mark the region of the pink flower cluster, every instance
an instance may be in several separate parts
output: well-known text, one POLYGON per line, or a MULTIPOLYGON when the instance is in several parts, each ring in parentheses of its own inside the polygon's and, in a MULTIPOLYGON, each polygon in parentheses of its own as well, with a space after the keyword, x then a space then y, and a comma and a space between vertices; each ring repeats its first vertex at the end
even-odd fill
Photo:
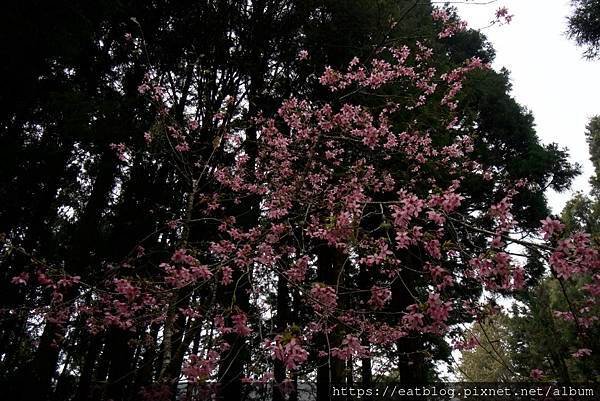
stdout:
POLYGON ((331 314, 337 306, 337 295, 335 289, 329 286, 322 284, 318 283, 313 285, 312 289, 310 290, 310 294, 313 300, 312 301, 313 307, 316 311, 321 312, 325 314, 331 314))
POLYGON ((336 358, 343 360, 347 360, 351 357, 365 357, 369 354, 365 347, 361 345, 360 340, 356 337, 348 333, 343 340, 340 347, 335 347, 331 349, 331 355, 336 358))
POLYGON ((299 368, 297 367, 308 359, 308 353, 301 345, 299 341, 296 337, 293 337, 286 339, 281 335, 277 335, 274 340, 270 345, 273 358, 282 361, 287 369, 293 370, 299 368))
POLYGON ((441 39, 448 38, 455 35, 457 33, 466 30, 467 25, 465 21, 459 20, 454 16, 451 16, 448 11, 440 8, 435 8, 432 13, 432 17, 434 21, 442 22, 443 26, 441 31, 439 33, 437 37, 441 39))
POLYGON ((554 236, 561 233, 565 226, 565 225, 558 220, 552 218, 549 216, 545 219, 540 221, 542 225, 541 229, 544 239, 547 240, 554 236))
POLYGON ((203 265, 194 257, 188 254, 188 249, 179 249, 174 252, 171 258, 173 265, 168 263, 161 263, 160 266, 165 272, 165 282, 171 286, 177 288, 181 288, 194 283, 200 280, 209 280, 213 275, 207 266, 203 265))
POLYGON ((231 316, 231 319, 233 323, 233 331, 237 334, 241 336, 245 336, 249 335, 252 331, 247 325, 248 320, 246 314, 242 312, 239 312, 231 316))
POLYGON ((196 354, 192 354, 189 359, 182 368, 183 375, 187 377, 187 379, 193 382, 203 382, 208 379, 217 366, 219 355, 216 351, 212 350, 207 353, 207 358, 202 358, 196 354))
POLYGON ((371 287, 371 297, 367 303, 375 309, 383 309, 388 302, 390 301, 391 297, 391 292, 389 289, 376 286, 371 287))
POLYGON ((505 6, 501 6, 503 7, 498 8, 495 13, 495 19, 492 23, 508 24, 511 22, 514 17, 514 15, 510 14, 508 8, 505 6))

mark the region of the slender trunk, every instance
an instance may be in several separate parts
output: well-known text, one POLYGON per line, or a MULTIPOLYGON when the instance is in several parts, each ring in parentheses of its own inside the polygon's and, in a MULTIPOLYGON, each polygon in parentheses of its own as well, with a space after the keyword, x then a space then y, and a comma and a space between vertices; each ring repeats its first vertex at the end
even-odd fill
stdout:
MULTIPOLYGON (((198 322, 198 325, 195 330, 192 345, 192 352, 191 350, 192 355, 198 354, 201 341, 202 328, 202 324, 198 322)), ((186 395, 185 400, 191 400, 194 390, 194 386, 188 383, 186 389, 186 395)), ((208 335, 212 335, 212 327, 211 329, 208 335)))
POLYGON ((67 348, 64 363, 61 364, 61 372, 57 379, 56 387, 53 393, 52 399, 56 401, 61 401, 70 398, 74 391, 75 387, 75 376, 71 374, 72 369, 71 364, 74 357, 74 353, 78 351, 75 345, 67 348))
MULTIPOLYGON (((361 360, 361 381, 363 385, 370 385, 372 382, 372 363, 370 357, 362 357, 361 360)), ((363 336, 362 341, 362 345, 368 352, 370 347, 370 343, 367 337, 363 336)))
POLYGON ((154 376, 155 359, 157 355, 156 343, 160 326, 155 323, 151 325, 148 341, 144 342, 147 344, 142 356, 142 360, 137 372, 136 382, 135 389, 141 389, 152 384, 152 379, 154 376))
MULTIPOLYGON (((363 292, 363 301, 365 305, 371 296, 368 295, 371 284, 368 268, 370 268, 364 264, 360 264, 359 269, 359 287, 363 292)), ((361 357, 361 380, 363 385, 370 385, 372 381, 372 365, 370 356, 361 357)), ((370 343, 367 335, 363 334, 361 338, 361 344, 368 352, 370 348, 370 343)))
POLYGON ((131 350, 129 345, 130 333, 116 328, 112 328, 108 338, 112 345, 111 347, 112 351, 110 355, 110 368, 108 374, 108 379, 106 393, 108 399, 119 400, 124 400, 129 384, 132 382, 131 377, 133 373, 131 366, 131 350))
POLYGON ((48 400, 51 393, 52 382, 56 374, 56 369, 59 356, 59 348, 55 343, 58 337, 56 337, 64 334, 64 328, 52 323, 47 323, 42 334, 38 348, 33 361, 32 361, 30 373, 31 377, 30 385, 25 387, 24 391, 26 395, 25 399, 37 400, 41 401, 48 400))
POLYGON ((94 369, 100 348, 100 337, 97 335, 91 337, 84 360, 80 376, 79 384, 76 395, 75 400, 80 401, 86 401, 90 399, 91 387, 94 369))
MULTIPOLYGON (((262 41, 264 33, 264 8, 266 3, 262 0, 253 3, 251 19, 252 25, 250 39, 254 41, 254 46, 249 58, 248 114, 253 117, 264 111, 265 98, 263 93, 265 86, 265 76, 267 68, 264 56, 260 54, 260 46, 266 44, 262 41)), ((230 349, 221 354, 218 374, 221 396, 224 400, 233 401, 241 399, 242 395, 242 385, 241 380, 244 374, 245 367, 250 359, 250 351, 246 338, 235 333, 230 333, 225 336, 225 341, 230 345, 230 349)), ((243 313, 248 313, 250 305, 249 291, 250 285, 251 265, 246 272, 234 269, 232 284, 221 289, 220 303, 224 306, 232 304, 243 313)), ((259 220, 260 198, 256 195, 248 196, 241 208, 231 207, 238 217, 238 222, 241 227, 248 230, 256 226, 259 220)), ((255 126, 250 126, 245 132, 244 151, 248 157, 246 174, 250 182, 254 181, 256 163, 258 152, 257 142, 258 134, 255 126)))
MULTIPOLYGON (((341 334, 337 326, 329 334, 319 334, 317 342, 320 349, 324 350, 327 354, 317 358, 317 401, 325 401, 330 399, 330 389, 332 384, 343 384, 345 380, 345 365, 343 361, 332 357, 330 353, 332 348, 337 347, 341 344, 341 334)), ((344 255, 338 250, 330 246, 322 245, 317 254, 318 262, 318 280, 326 284, 334 287, 337 283, 338 275, 343 267, 344 259, 344 255)), ((336 322, 331 322, 332 326, 336 322)))
MULTIPOLYGON (((114 155, 107 151, 101 158, 98 171, 92 192, 73 236, 71 257, 66 263, 68 273, 79 272, 90 264, 94 254, 93 250, 98 246, 98 225, 102 212, 106 205, 109 194, 113 186, 115 174, 114 155)), ((42 335, 39 346, 33 361, 32 371, 34 375, 35 386, 31 386, 29 392, 33 394, 34 399, 45 400, 52 391, 51 387, 56 371, 60 349, 56 344, 57 339, 64 338, 65 328, 61 325, 47 322, 42 335)), ((70 309, 77 295, 76 290, 72 289, 65 294, 63 308, 70 309)))
MULTIPOLYGON (((414 336, 401 338, 396 342, 397 348, 396 360, 401 383, 425 383, 427 379, 427 370, 424 358, 423 341, 422 337, 416 335, 414 336)), ((412 268, 402 270, 402 280, 395 280, 392 286, 392 295, 391 304, 396 312, 403 312, 410 305, 416 302, 411 293, 414 293, 418 284, 418 273, 421 269, 421 262, 407 254, 404 261, 412 268)))
POLYGON ((353 378, 354 370, 354 361, 352 356, 350 356, 346 362, 346 384, 350 385, 354 384, 354 376, 353 378))
MULTIPOLYGON (((277 291, 277 309, 276 332, 280 334, 286 330, 289 320, 290 311, 289 298, 289 294, 287 280, 283 274, 280 274, 278 278, 277 291)), ((283 362, 276 359, 274 362, 274 373, 275 385, 273 391, 273 401, 282 401, 285 399, 285 395, 280 386, 286 379, 286 368, 283 362)))
POLYGON ((91 400, 95 401, 99 401, 104 399, 103 394, 104 396, 105 385, 107 378, 108 372, 110 365, 110 355, 112 351, 111 346, 111 342, 107 340, 106 335, 102 342, 102 351, 97 367, 94 377, 93 383, 95 383, 91 389, 90 396, 91 400))
MULTIPOLYGON (((33 209, 27 225, 27 229, 24 239, 20 245, 26 252, 38 255, 47 255, 53 246, 52 233, 57 212, 55 201, 56 195, 59 189, 60 182, 66 171, 68 158, 73 146, 70 140, 62 140, 55 132, 47 131, 42 136, 40 147, 46 152, 43 166, 44 170, 42 174, 44 181, 31 206, 33 209)), ((5 355, 5 364, 0 365, 3 371, 12 370, 14 366, 18 366, 21 358, 22 342, 29 337, 25 332, 28 312, 20 307, 25 304, 26 292, 9 283, 9 280, 3 280, 0 286, 0 303, 5 308, 16 308, 20 311, 16 315, 6 314, 0 322, 0 355, 5 355)), ((11 274, 18 271, 27 271, 27 266, 31 264, 31 258, 16 252, 13 257, 6 258, 0 266, 0 271, 11 274)), ((8 232, 12 224, 3 221, 7 216, 2 216, 0 223, 0 232, 8 232)))
MULTIPOLYGON (((198 339, 201 331, 201 323, 194 321, 188 321, 187 325, 184 325, 183 322, 179 322, 177 331, 178 337, 176 341, 174 341, 176 351, 173 356, 171 361, 171 365, 168 370, 170 377, 177 378, 181 375, 183 361, 185 353, 190 347, 193 340, 198 339)), ((176 379, 173 384, 173 400, 175 401, 178 383, 177 383, 176 379)))
POLYGON ((398 369, 400 377, 400 382, 409 384, 424 383, 426 380, 426 370, 425 370, 423 354, 421 347, 422 343, 418 337, 405 337, 397 341, 398 353, 398 369))
MULTIPOLYGON (((227 401, 231 400, 233 401, 241 399, 242 393, 241 379, 244 373, 246 363, 249 359, 249 350, 245 338, 233 332, 225 335, 223 340, 230 345, 228 350, 222 353, 220 361, 218 374, 220 386, 220 395, 222 399, 227 401)), ((249 307, 249 298, 246 291, 249 285, 247 278, 245 280, 243 275, 238 272, 234 277, 234 282, 238 282, 237 287, 227 289, 224 294, 224 298, 235 299, 235 305, 242 311, 248 311, 249 307)))
MULTIPOLYGON (((173 292, 169 304, 169 308, 163 332, 162 353, 162 358, 158 377, 158 381, 168 385, 172 386, 172 396, 175 400, 177 388, 177 378, 180 372, 181 366, 175 367, 173 363, 183 359, 184 350, 179 350, 182 344, 185 328, 186 317, 178 312, 179 308, 185 308, 189 303, 189 299, 191 295, 184 287, 173 292), (177 354, 178 350, 181 354, 177 354)), ((194 202, 198 193, 199 179, 193 179, 190 191, 187 196, 186 206, 184 220, 184 225, 179 247, 184 249, 187 248, 191 230, 190 226, 194 210, 194 202)))

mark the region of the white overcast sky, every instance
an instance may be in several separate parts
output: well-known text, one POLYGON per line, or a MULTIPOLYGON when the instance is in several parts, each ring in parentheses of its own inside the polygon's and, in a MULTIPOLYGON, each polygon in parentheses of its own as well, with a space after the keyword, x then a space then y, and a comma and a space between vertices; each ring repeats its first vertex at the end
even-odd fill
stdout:
POLYGON ((468 22, 469 27, 477 29, 486 27, 499 7, 506 6, 515 17, 509 25, 495 26, 482 30, 496 49, 495 69, 506 67, 511 73, 514 96, 518 102, 533 112, 539 137, 545 143, 555 142, 569 149, 571 160, 583 165, 583 174, 575 180, 572 191, 564 194, 547 193, 553 213, 559 213, 574 191, 589 191, 588 179, 593 172, 585 139, 585 127, 590 117, 600 114, 600 60, 588 61, 582 58, 583 49, 579 48, 565 36, 567 17, 570 13, 570 0, 499 0, 492 2, 485 0, 472 0, 455 4, 461 17, 468 22))

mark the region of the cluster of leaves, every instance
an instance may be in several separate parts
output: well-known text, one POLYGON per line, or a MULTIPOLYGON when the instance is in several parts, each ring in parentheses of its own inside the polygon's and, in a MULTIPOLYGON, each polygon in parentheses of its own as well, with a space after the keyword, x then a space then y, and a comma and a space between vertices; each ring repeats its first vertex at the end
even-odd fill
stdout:
POLYGON ((571 38, 575 39, 578 45, 586 47, 584 55, 588 58, 597 58, 600 54, 600 1, 596 0, 572 0, 573 12, 569 19, 569 28, 568 33, 571 38))

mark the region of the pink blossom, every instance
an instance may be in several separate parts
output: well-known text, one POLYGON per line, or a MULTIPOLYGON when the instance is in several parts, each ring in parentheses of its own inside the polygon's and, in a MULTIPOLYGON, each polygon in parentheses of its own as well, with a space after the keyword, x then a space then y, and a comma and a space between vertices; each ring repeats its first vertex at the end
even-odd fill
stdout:
POLYGON ((444 322, 448 319, 450 311, 452 311, 452 306, 451 302, 443 302, 439 294, 430 294, 427 303, 427 313, 434 321, 439 322, 444 322))
POLYGON ((282 361, 287 369, 297 369, 299 365, 306 361, 308 357, 308 353, 301 345, 297 338, 292 337, 286 341, 283 336, 279 335, 275 337, 274 341, 270 346, 273 358, 282 361))
POLYGON ((368 355, 367 350, 361 344, 359 340, 354 336, 348 333, 343 340, 340 347, 336 347, 331 349, 331 354, 332 356, 342 360, 347 360, 351 357, 364 357, 368 355))
POLYGON ((365 258, 361 258, 360 262, 365 264, 371 266, 379 264, 383 264, 393 253, 389 248, 389 246, 386 241, 381 241, 377 244, 380 246, 376 249, 377 253, 369 255, 365 258))
POLYGON ((222 275, 221 283, 224 285, 228 285, 232 283, 233 281, 232 277, 233 273, 233 271, 230 267, 226 266, 224 266, 221 271, 222 275))
POLYGON ((132 285, 130 281, 126 279, 114 279, 113 282, 118 293, 123 295, 131 302, 140 294, 140 290, 136 287, 132 285))
POLYGON ((571 355, 575 358, 582 358, 588 356, 592 354, 592 350, 588 348, 583 348, 579 349, 574 353, 571 355))
POLYGON ((427 252, 432 258, 437 259, 441 259, 442 256, 441 251, 441 246, 439 240, 435 239, 425 242, 424 247, 427 252))
POLYGON ((247 325, 247 316, 244 312, 239 312, 231 316, 231 319, 233 323, 233 328, 234 332, 241 336, 245 336, 249 335, 252 331, 247 325))
POLYGON ((383 345, 393 344, 399 339, 404 337, 409 333, 397 327, 391 327, 385 323, 368 328, 369 336, 369 341, 374 344, 383 345))
POLYGON ((145 83, 140 84, 137 89, 139 94, 144 94, 150 91, 151 89, 147 82, 143 82, 145 83))
POLYGON ((331 313, 337 306, 337 295, 334 288, 328 286, 323 284, 318 283, 314 284, 310 292, 311 295, 314 299, 313 306, 316 311, 327 313, 331 313))
POLYGON ((469 336, 466 340, 456 341, 458 342, 454 343, 454 348, 461 351, 467 351, 472 350, 478 346, 479 344, 479 340, 474 336, 469 336))
POLYGON ((405 328, 409 330, 417 331, 423 328, 424 322, 424 315, 421 313, 416 311, 419 309, 417 305, 416 307, 412 308, 409 307, 409 312, 405 314, 402 318, 402 322, 405 328))
POLYGON ((191 264, 196 263, 196 259, 191 256, 187 254, 187 249, 179 249, 174 252, 170 260, 176 263, 191 264))
POLYGON ((434 9, 431 14, 434 21, 438 21, 445 22, 449 21, 450 17, 447 11, 443 9, 439 8, 434 8, 434 9))
POLYGON ((391 292, 389 289, 376 286, 371 287, 371 297, 367 304, 371 305, 375 309, 381 309, 388 303, 391 298, 391 292))
POLYGON ((541 370, 536 368, 536 369, 531 370, 530 375, 531 378, 535 380, 539 380, 543 378, 544 376, 544 372, 541 370))
POLYGON ((40 285, 45 286, 52 286, 54 285, 54 281, 44 273, 40 271, 38 271, 37 274, 37 280, 40 285))
POLYGON ((395 238, 396 244, 395 244, 397 249, 406 249, 412 242, 412 241, 409 235, 406 231, 398 231, 395 238))
POLYGON ((27 281, 29 280, 29 273, 25 272, 23 272, 18 275, 19 276, 15 276, 11 279, 11 283, 17 285, 27 285, 27 281))
POLYGON ((573 313, 569 312, 557 311, 553 311, 554 316, 560 319, 567 321, 574 321, 573 313))
POLYGON ((182 369, 182 373, 191 381, 195 382, 204 381, 209 378, 210 375, 214 370, 218 362, 219 354, 215 351, 209 351, 206 359, 203 359, 199 356, 194 354, 190 356, 189 360, 185 363, 182 369))
POLYGON ((496 21, 501 23, 508 24, 511 22, 514 17, 514 15, 510 14, 508 8, 504 6, 502 6, 496 10, 495 17, 496 21))
POLYGON ((427 218, 433 222, 441 226, 445 223, 445 217, 439 213, 438 213, 434 211, 431 211, 427 212, 427 218))
POLYGON ((291 268, 287 270, 287 274, 290 281, 298 283, 304 281, 305 275, 308 268, 308 263, 309 259, 308 256, 304 256, 296 261, 291 268))
POLYGON ((80 276, 65 276, 57 282, 57 286, 60 287, 67 288, 79 283, 81 278, 80 276))
POLYGON ((298 53, 297 59, 301 61, 306 60, 308 59, 309 55, 308 51, 303 49, 304 50, 300 50, 298 53))
POLYGON ((180 221, 178 220, 171 220, 166 223, 167 227, 171 229, 176 229, 180 223, 180 221))
POLYGON ((190 272, 194 278, 195 279, 199 279, 206 280, 212 277, 212 273, 207 266, 203 265, 194 265, 189 268, 190 272))
POLYGON ((186 141, 183 141, 175 146, 175 150, 182 153, 187 152, 191 149, 186 141))
POLYGON ((546 219, 539 221, 543 224, 541 230, 543 234, 543 238, 546 240, 550 238, 554 235, 561 232, 565 228, 564 224, 559 221, 548 216, 546 219))
POLYGON ((319 80, 322 85, 328 86, 333 89, 335 89, 335 85, 338 83, 340 79, 339 74, 335 72, 330 66, 326 67, 325 71, 319 80))

